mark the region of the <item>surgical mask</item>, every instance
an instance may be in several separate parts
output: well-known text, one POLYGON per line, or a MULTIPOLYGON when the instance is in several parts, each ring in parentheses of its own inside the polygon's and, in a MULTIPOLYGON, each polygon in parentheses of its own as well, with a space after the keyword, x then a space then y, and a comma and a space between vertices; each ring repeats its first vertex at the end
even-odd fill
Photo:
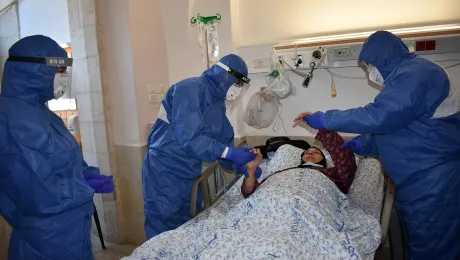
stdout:
POLYGON ((324 168, 322 167, 324 166, 310 162, 306 162, 306 163, 301 164, 305 166, 311 166, 324 168))
POLYGON ((233 100, 240 95, 242 89, 243 88, 235 84, 233 84, 229 89, 227 92, 225 100, 226 99, 228 101, 233 100))
POLYGON ((384 79, 380 72, 379 72, 377 68, 370 64, 368 64, 368 69, 369 79, 373 82, 379 85, 383 86, 384 82, 384 79))
POLYGON ((69 86, 69 82, 68 75, 66 74, 61 73, 57 73, 55 76, 54 81, 54 97, 56 100, 60 98, 64 95, 66 91, 69 86))

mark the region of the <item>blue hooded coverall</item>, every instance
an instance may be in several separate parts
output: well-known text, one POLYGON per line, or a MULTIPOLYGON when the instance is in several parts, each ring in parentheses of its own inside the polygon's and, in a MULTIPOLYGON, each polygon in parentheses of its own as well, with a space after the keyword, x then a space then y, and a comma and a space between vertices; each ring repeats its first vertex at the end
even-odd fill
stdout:
MULTIPOLYGON (((142 172, 144 200, 145 228, 147 240, 163 232, 177 228, 190 219, 190 198, 194 179, 200 175, 203 161, 212 162, 219 159, 227 146, 232 146, 234 139, 234 131, 226 115, 226 109, 224 100, 228 89, 238 80, 221 67, 214 65, 203 73, 201 77, 191 78, 178 82, 169 89, 162 103, 163 116, 159 116, 151 130, 148 140, 148 150, 145 156, 142 172)), ((232 54, 222 58, 220 62, 237 71, 247 77, 248 71, 246 64, 240 57, 232 54)), ((201 195, 197 201, 197 208, 201 207, 201 195)), ((221 164, 225 162, 225 167, 229 168, 228 161, 221 160, 221 164)))
POLYGON ((358 138, 361 144, 360 155, 379 156, 386 172, 396 184, 396 194, 395 205, 402 220, 411 259, 452 259, 460 253, 460 112, 443 118, 433 118, 434 113, 443 100, 448 96, 450 85, 446 72, 439 66, 410 52, 403 42, 393 34, 386 32, 375 32, 365 43, 360 55, 360 60, 373 65, 379 70, 385 80, 384 87, 373 102, 363 107, 342 111, 334 110, 325 112, 323 122, 326 129, 343 132, 364 134, 358 138))
MULTIPOLYGON (((0 213, 13 228, 10 240, 9 259, 60 260, 93 259, 90 239, 91 219, 93 212, 93 190, 86 184, 83 174, 83 161, 79 146, 60 118, 47 108, 46 102, 54 98, 53 82, 58 67, 50 67, 45 64, 7 61, 4 69, 0 99, 0 213)), ((13 45, 8 52, 11 56, 34 57, 67 57, 67 53, 54 41, 44 36, 31 36, 22 39, 13 45)))

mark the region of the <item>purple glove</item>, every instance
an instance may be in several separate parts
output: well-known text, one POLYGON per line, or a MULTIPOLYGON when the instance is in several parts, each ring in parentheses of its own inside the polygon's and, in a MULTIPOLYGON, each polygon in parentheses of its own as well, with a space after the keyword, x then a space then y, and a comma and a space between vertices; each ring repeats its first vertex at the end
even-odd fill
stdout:
MULTIPOLYGON (((249 175, 245 166, 239 165, 237 165, 236 171, 239 173, 245 174, 243 175, 247 178, 249 178, 249 175)), ((262 171, 260 167, 259 166, 256 170, 255 175, 256 179, 259 179, 261 177, 262 173, 262 171)))
POLYGON ((323 117, 324 117, 324 113, 318 111, 308 116, 304 116, 303 119, 309 126, 315 129, 317 129, 319 130, 324 128, 323 117))
POLYGON ((346 142, 342 145, 342 148, 350 148, 353 153, 356 153, 360 151, 361 145, 360 141, 356 138, 355 138, 350 141, 346 142))
POLYGON ((113 192, 114 187, 112 182, 113 176, 97 175, 88 175, 84 177, 87 183, 91 188, 95 190, 96 193, 109 193, 113 192))
POLYGON ((254 148, 242 147, 228 147, 228 152, 225 158, 231 161, 232 161, 238 165, 244 165, 249 162, 255 160, 256 156, 253 152, 248 152, 254 148))
POLYGON ((99 168, 92 166, 90 166, 85 169, 84 173, 84 177, 86 182, 91 188, 95 190, 96 193, 109 193, 113 192, 114 186, 112 181, 113 177, 114 176, 109 176, 101 175, 100 172, 99 168))

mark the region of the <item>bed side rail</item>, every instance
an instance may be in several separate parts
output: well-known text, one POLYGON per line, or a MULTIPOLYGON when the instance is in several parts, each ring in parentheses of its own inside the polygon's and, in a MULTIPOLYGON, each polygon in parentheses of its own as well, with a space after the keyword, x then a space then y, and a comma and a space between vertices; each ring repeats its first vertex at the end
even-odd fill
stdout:
MULTIPOLYGON (((230 187, 236 182, 237 178, 236 178, 230 183, 229 187, 225 187, 217 193, 215 197, 210 196, 209 184, 208 181, 210 176, 215 173, 216 170, 220 170, 222 173, 220 177, 225 178, 223 175, 224 169, 223 170, 217 161, 211 164, 205 163, 203 164, 208 168, 203 172, 202 172, 200 176, 195 179, 192 185, 191 201, 190 212, 192 218, 198 214, 196 205, 198 193, 198 188, 200 185, 203 198, 203 206, 201 209, 202 212, 208 208, 224 194, 226 190, 230 187)), ((237 147, 244 145, 247 145, 245 137, 235 140, 234 146, 237 147)), ((225 186, 225 180, 224 183, 225 186)))
POLYGON ((391 216, 393 206, 394 202, 395 186, 394 182, 385 174, 385 175, 384 197, 380 223, 382 231, 381 245, 389 246, 388 245, 388 234, 391 216))

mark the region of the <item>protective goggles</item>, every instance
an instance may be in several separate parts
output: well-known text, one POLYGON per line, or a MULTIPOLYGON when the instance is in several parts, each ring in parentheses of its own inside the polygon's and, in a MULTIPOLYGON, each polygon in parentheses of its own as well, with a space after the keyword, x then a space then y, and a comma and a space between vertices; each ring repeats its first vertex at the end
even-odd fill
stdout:
POLYGON ((227 71, 227 72, 239 80, 237 82, 236 84, 241 87, 244 83, 248 84, 250 83, 250 79, 246 77, 242 74, 235 70, 230 68, 224 64, 220 62, 219 61, 216 65, 222 68, 227 71))
POLYGON ((62 57, 48 57, 44 58, 30 57, 13 56, 9 56, 7 60, 7 61, 22 62, 45 64, 49 66, 58 67, 71 67, 73 63, 73 59, 72 58, 62 57))

